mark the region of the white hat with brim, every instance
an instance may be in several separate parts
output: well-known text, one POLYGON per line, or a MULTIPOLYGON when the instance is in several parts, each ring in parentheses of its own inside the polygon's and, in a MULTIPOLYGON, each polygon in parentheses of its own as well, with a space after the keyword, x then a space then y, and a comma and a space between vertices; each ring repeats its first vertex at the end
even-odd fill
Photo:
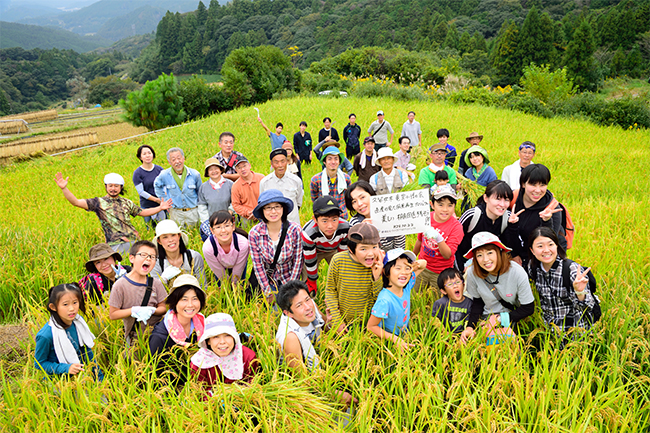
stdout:
POLYGON ((491 244, 496 246, 503 250, 508 252, 512 250, 512 249, 505 246, 497 236, 492 233, 488 232, 480 232, 475 234, 472 238, 472 247, 463 257, 467 259, 470 259, 474 257, 474 251, 479 248, 483 246, 491 244))
POLYGON ((391 148, 386 146, 382 148, 377 151, 377 160, 381 160, 383 158, 390 157, 394 159, 396 159, 396 158, 391 148))
POLYGON ((233 337, 236 346, 241 344, 240 338, 233 319, 229 314, 223 313, 215 313, 206 318, 204 326, 204 331, 198 342, 199 347, 207 349, 206 341, 212 337, 222 334, 227 334, 233 337))
POLYGON ((383 262, 384 266, 391 262, 396 260, 403 255, 407 256, 411 261, 411 262, 415 262, 417 259, 416 255, 412 252, 408 250, 401 248, 398 248, 387 251, 383 262))
POLYGON ((157 247, 158 245, 157 240, 160 236, 168 234, 180 234, 185 247, 188 247, 189 243, 189 239, 186 233, 181 230, 176 222, 167 218, 166 220, 160 221, 156 226, 156 235, 152 241, 157 247))

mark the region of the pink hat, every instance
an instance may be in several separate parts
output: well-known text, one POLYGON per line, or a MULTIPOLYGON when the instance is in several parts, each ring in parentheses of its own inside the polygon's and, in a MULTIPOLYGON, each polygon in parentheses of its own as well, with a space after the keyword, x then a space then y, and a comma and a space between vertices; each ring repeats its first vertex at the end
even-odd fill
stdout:
POLYGON ((511 249, 505 246, 500 240, 497 236, 489 232, 479 232, 472 237, 472 247, 463 257, 467 259, 471 259, 474 255, 474 251, 479 248, 486 245, 491 244, 495 245, 505 251, 511 251, 511 249))

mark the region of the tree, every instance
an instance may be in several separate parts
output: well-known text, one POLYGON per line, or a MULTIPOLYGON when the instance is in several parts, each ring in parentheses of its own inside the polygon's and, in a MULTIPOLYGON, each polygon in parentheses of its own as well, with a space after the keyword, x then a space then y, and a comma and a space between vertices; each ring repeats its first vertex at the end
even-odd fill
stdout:
POLYGON ((147 82, 140 91, 134 91, 129 94, 126 99, 121 99, 119 102, 125 112, 124 116, 126 120, 136 126, 144 126, 151 130, 156 130, 183 122, 186 114, 182 107, 182 99, 178 94, 178 86, 172 74, 169 75, 163 74, 155 80, 147 82))
POLYGON ((455 24, 452 23, 449 27, 446 37, 444 41, 443 46, 448 48, 457 49, 459 48, 459 38, 457 30, 455 24))
POLYGON ((129 92, 137 89, 138 85, 129 78, 122 80, 114 75, 106 77, 99 77, 91 81, 89 87, 88 102, 91 104, 100 104, 108 100, 112 101, 114 103, 118 103, 119 100, 125 98, 129 92))
POLYGON ((198 6, 196 11, 197 19, 197 25, 200 26, 204 26, 208 18, 208 12, 206 7, 202 1, 199 1, 198 6))
POLYGON ((471 51, 472 51, 472 39, 469 33, 470 32, 465 31, 461 36, 458 48, 461 54, 467 53, 471 51))
POLYGON ((520 81, 523 88, 530 94, 546 104, 560 102, 569 98, 575 91, 571 82, 567 77, 567 72, 565 68, 550 72, 549 65, 541 66, 532 65, 524 68, 523 76, 520 81))
POLYGON ((597 89, 597 82, 598 78, 595 73, 596 69, 593 54, 595 50, 595 44, 592 30, 590 24, 585 20, 582 21, 574 33, 571 41, 567 47, 565 62, 569 77, 578 88, 582 91, 586 90, 593 91, 597 89))
POLYGON ((495 84, 500 85, 506 85, 516 83, 520 74, 519 62, 516 56, 519 37, 519 30, 514 21, 510 21, 503 24, 500 33, 494 55, 493 64, 496 71, 495 78, 495 84))
POLYGON ((0 115, 5 116, 3 115, 7 115, 11 113, 11 108, 3 90, 1 88, 0 91, 0 115))
POLYGON ((532 64, 542 65, 551 63, 554 57, 553 34, 553 23, 547 15, 540 16, 536 7, 532 7, 528 13, 520 31, 516 55, 520 65, 520 70, 517 75, 518 79, 523 68, 532 64))
POLYGON ((437 43, 438 45, 442 46, 445 41, 449 29, 447 23, 444 21, 440 21, 434 28, 431 37, 433 42, 437 43))
POLYGON ((75 75, 74 77, 66 81, 66 85, 74 102, 75 106, 80 105, 85 106, 88 95, 89 84, 86 81, 84 77, 79 75, 75 75))

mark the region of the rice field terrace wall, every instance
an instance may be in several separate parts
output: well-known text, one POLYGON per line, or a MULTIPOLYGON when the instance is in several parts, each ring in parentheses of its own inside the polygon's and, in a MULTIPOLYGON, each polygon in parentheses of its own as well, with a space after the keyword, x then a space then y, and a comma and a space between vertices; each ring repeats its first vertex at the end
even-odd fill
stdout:
POLYGON ((99 143, 98 137, 96 132, 84 132, 64 135, 50 136, 41 136, 4 143, 0 144, 0 164, 8 161, 12 158, 23 156, 27 156, 39 153, 53 153, 99 143))
POLYGON ((55 109, 46 110, 35 112, 29 112, 12 115, 1 117, 0 120, 20 119, 24 120, 29 123, 52 120, 56 119, 58 115, 55 109))
MULTIPOLYGON (((438 127, 451 130, 450 142, 459 152, 468 147, 464 139, 472 130, 480 133, 496 174, 517 159, 517 146, 527 139, 538 145, 534 161, 548 166, 553 176, 549 188, 568 208, 578 229, 570 258, 593 269, 604 314, 591 333, 561 349, 558 341, 544 328, 540 309, 523 323, 518 344, 487 347, 479 337, 464 346, 431 317, 434 293, 414 293, 407 342, 414 345, 407 353, 356 326, 343 338, 327 333, 319 345, 323 367, 312 375, 292 376, 278 361, 274 338, 279 318, 262 300, 246 302, 240 289, 209 285, 205 315, 223 311, 232 315, 239 330, 254 334, 250 344, 263 366, 251 386, 219 386, 207 403, 195 383, 178 392, 159 382, 146 355, 130 363, 125 355, 121 321, 109 321, 106 309, 98 308, 87 322, 97 337, 94 353, 107 378, 99 385, 86 376, 46 381, 33 367, 34 341, 27 341, 16 355, 0 358, 0 430, 40 432, 208 431, 315 432, 645 432, 650 430, 650 210, 648 203, 650 178, 644 174, 650 155, 650 134, 565 119, 545 119, 493 108, 377 99, 298 98, 272 101, 258 107, 267 126, 282 122, 289 140, 303 119, 315 138, 325 116, 330 116, 340 134, 352 112, 365 131, 380 109, 398 133, 410 109, 422 125, 424 146, 433 145, 438 127), (343 389, 359 398, 345 427, 336 391, 343 389)), ((218 134, 227 130, 236 134, 235 148, 249 157, 255 172, 268 173, 270 144, 251 107, 221 114, 146 138, 142 142, 105 146, 54 157, 40 158, 0 168, 0 321, 25 325, 33 336, 46 322, 45 299, 49 286, 80 280, 90 246, 104 239, 96 216, 69 205, 52 179, 58 171, 69 177, 69 188, 79 199, 104 195, 103 175, 118 172, 127 180, 127 197, 137 202, 137 194, 129 179, 140 163, 134 154, 143 142, 156 149, 156 163, 166 167, 165 151, 174 145, 185 149, 187 165, 202 172, 205 160, 218 152, 218 134)), ((307 192, 310 178, 321 169, 317 162, 303 167, 303 180, 307 192)), ((317 304, 323 310, 325 265, 320 268, 317 304)), ((151 239, 155 234, 137 217, 134 224, 144 239, 151 239)), ((308 193, 300 213, 303 224, 312 217, 308 193)), ((202 250, 197 231, 190 231, 190 249, 202 250)), ((412 248, 415 236, 407 236, 407 245, 412 248)), ((418 168, 425 165, 423 153, 418 158, 418 168)))

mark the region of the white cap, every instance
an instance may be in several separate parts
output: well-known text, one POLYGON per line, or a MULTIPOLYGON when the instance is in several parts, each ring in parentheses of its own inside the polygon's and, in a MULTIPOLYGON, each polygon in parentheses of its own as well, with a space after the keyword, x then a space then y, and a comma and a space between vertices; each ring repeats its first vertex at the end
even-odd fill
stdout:
POLYGON ((110 173, 104 176, 104 183, 105 185, 110 184, 124 185, 124 180, 122 176, 116 173, 110 173))
POLYGON ((405 255, 414 263, 417 259, 416 255, 412 252, 408 250, 401 248, 396 248, 386 252, 383 263, 385 265, 392 261, 397 260, 400 256, 405 255))
POLYGON ((382 115, 384 115, 384 112, 381 110, 380 109, 377 113, 377 116, 382 115))

